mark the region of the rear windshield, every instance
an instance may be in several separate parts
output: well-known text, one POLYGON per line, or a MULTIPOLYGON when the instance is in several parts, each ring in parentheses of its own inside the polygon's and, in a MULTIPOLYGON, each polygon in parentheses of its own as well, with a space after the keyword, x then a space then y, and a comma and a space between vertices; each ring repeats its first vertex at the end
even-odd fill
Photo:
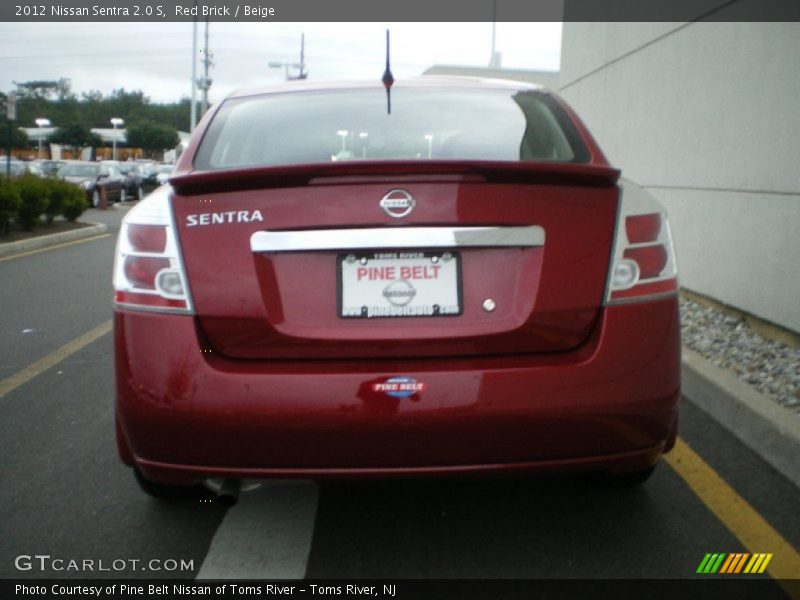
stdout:
POLYGON ((254 166, 271 166, 344 161, 417 160, 459 160, 588 162, 589 155, 570 119, 549 95, 535 91, 436 89, 401 89, 392 90, 391 115, 387 110, 386 94, 382 89, 273 94, 228 100, 222 106, 209 127, 195 157, 195 169, 208 170, 254 166))

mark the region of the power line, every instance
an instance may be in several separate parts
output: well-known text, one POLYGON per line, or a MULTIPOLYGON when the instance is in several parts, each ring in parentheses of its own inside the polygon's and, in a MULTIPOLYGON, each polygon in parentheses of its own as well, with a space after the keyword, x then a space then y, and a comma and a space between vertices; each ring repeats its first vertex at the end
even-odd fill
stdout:
MULTIPOLYGON (((96 55, 96 53, 88 52, 83 53, 67 54, 60 53, 57 55, 52 54, 38 55, 1 56, 0 60, 22 60, 45 59, 79 58, 84 57, 91 57, 96 55)), ((141 49, 132 49, 125 51, 102 52, 103 57, 115 55, 130 56, 132 52, 136 52, 138 56, 145 53, 163 54, 166 49, 139 50, 141 49)), ((166 52, 173 52, 184 51, 185 47, 178 49, 167 49, 166 52)))

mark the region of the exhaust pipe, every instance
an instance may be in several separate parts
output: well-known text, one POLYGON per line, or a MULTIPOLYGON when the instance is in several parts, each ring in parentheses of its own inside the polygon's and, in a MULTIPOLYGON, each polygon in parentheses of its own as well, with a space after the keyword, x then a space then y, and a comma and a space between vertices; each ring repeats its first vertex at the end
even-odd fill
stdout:
POLYGON ((224 479, 218 492, 218 501, 223 505, 227 507, 232 507, 237 503, 241 489, 241 479, 224 479))

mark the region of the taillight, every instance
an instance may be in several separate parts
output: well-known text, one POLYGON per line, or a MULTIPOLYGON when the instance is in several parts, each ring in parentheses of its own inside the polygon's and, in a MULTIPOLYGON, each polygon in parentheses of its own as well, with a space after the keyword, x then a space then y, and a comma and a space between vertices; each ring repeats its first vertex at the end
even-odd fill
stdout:
POLYGON ((658 244, 653 245, 626 249, 623 254, 624 258, 632 260, 636 262, 639 268, 639 276, 640 280, 658 278, 663 272, 669 259, 667 250, 664 245, 658 244))
POLYGON ((144 290, 156 290, 155 283, 159 271, 170 267, 170 263, 168 259, 164 258, 137 256, 126 256, 124 260, 124 272, 127 279, 135 287, 144 290))
POLYGON ((124 308, 169 312, 192 313, 192 307, 170 207, 170 189, 165 185, 143 200, 126 215, 122 222, 117 244, 114 272, 115 305, 124 308))
POLYGON ((625 180, 620 180, 620 206, 618 216, 617 231, 606 295, 606 304, 644 300, 676 293, 678 289, 676 262, 668 219, 662 206, 643 189, 625 180))
POLYGON ((628 241, 630 244, 646 243, 655 241, 660 233, 662 225, 661 213, 650 213, 652 214, 629 215, 625 217, 625 229, 628 241))

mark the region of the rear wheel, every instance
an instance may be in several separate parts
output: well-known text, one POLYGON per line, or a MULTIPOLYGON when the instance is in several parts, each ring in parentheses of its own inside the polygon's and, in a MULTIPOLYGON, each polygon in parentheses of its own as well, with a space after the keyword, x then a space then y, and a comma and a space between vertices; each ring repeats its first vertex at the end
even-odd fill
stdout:
POLYGON ((92 205, 94 208, 98 208, 100 205, 100 193, 98 188, 95 188, 92 193, 91 201, 92 205))
POLYGON ((161 500, 168 501, 189 501, 210 500, 214 498, 214 494, 202 485, 184 486, 178 486, 159 483, 146 479, 142 474, 138 468, 134 467, 133 471, 137 483, 142 490, 151 497, 161 500))

